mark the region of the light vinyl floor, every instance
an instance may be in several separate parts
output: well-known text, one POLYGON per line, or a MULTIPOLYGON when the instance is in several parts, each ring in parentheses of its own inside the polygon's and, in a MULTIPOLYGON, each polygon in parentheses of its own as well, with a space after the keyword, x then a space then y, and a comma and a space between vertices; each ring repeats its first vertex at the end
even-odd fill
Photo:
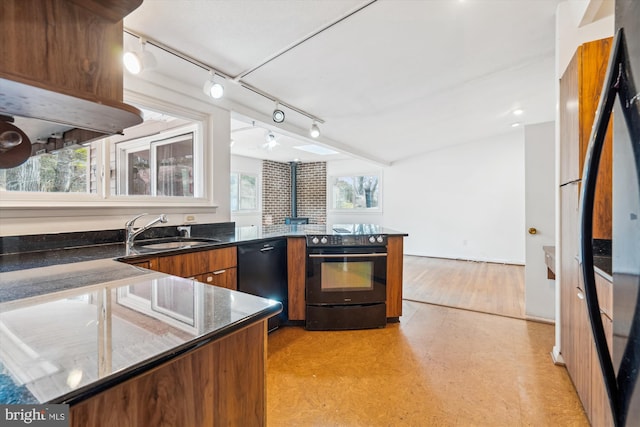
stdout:
POLYGON ((588 426, 588 422, 565 368, 554 365, 549 354, 554 343, 554 326, 513 318, 405 300, 400 323, 390 324, 384 329, 353 331, 308 331, 300 327, 284 327, 270 334, 268 339, 267 400, 267 426, 588 426))

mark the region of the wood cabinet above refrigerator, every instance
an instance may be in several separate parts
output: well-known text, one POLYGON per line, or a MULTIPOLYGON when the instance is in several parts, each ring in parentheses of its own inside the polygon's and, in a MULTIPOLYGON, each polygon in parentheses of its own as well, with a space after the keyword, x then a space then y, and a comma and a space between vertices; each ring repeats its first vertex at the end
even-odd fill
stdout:
MULTIPOLYGON (((582 176, 584 162, 595 115, 606 72, 612 38, 607 38, 582 44, 577 50, 560 80, 560 185, 579 180, 582 176)), ((610 122, 604 149, 600 163, 600 171, 597 183, 594 216, 594 239, 611 239, 612 173, 612 133, 613 123, 610 122)))

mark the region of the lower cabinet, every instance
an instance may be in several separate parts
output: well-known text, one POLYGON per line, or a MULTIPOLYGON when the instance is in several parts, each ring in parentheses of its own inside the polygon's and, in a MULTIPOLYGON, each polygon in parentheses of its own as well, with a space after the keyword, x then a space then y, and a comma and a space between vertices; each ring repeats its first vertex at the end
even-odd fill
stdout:
POLYGON ((180 277, 191 278, 200 282, 235 290, 237 289, 237 275, 236 271, 237 263, 237 251, 236 247, 228 247, 224 248, 173 255, 157 256, 142 259, 138 258, 127 262, 132 265, 169 274, 180 277))
MULTIPOLYGON (((593 426, 613 426, 613 419, 611 413, 609 402, 601 370, 597 353, 594 344, 591 348, 592 352, 591 359, 592 363, 591 394, 591 414, 590 421, 593 426)), ((596 288, 601 310, 601 317, 610 353, 612 351, 613 331, 612 308, 612 283, 598 275, 596 275, 596 288)))
MULTIPOLYGON (((580 184, 576 182, 560 187, 561 205, 561 283, 561 343, 562 353, 567 369, 592 426, 613 426, 608 399, 596 350, 588 314, 580 264, 578 260, 578 207, 580 184)), ((612 290, 611 283, 600 275, 596 273, 596 287, 605 331, 610 349, 613 336, 612 290)))
POLYGON ((146 426, 262 426, 266 425, 266 390, 265 379, 267 350, 266 319, 169 361, 150 371, 137 375, 122 383, 109 388, 88 399, 70 407, 70 427, 146 426))
POLYGON ((306 273, 306 242, 305 237, 291 237, 287 239, 287 257, 288 279, 288 316, 290 321, 300 321, 305 320, 306 314, 305 289, 306 273))

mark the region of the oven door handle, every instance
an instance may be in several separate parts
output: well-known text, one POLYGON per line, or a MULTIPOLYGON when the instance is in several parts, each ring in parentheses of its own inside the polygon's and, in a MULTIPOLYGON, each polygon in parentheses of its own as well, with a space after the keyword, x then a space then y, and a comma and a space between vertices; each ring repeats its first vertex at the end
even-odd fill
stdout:
POLYGON ((388 253, 360 253, 356 254, 309 254, 308 256, 311 258, 352 258, 375 257, 386 257, 388 253))

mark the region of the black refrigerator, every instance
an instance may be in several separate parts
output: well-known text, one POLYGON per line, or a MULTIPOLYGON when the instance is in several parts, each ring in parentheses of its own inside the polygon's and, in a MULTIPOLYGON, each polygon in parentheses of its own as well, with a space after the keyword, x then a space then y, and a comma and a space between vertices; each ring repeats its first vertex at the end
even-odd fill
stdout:
POLYGON ((615 22, 616 32, 603 88, 591 136, 583 174, 580 215, 582 272, 590 321, 613 417, 616 426, 640 426, 640 386, 637 381, 640 374, 640 94, 637 87, 640 82, 640 0, 616 0, 615 11, 615 22), (613 111, 613 222, 612 245, 613 299, 613 341, 611 354, 607 346, 596 293, 593 262, 592 226, 594 197, 599 161, 609 118, 613 111))

